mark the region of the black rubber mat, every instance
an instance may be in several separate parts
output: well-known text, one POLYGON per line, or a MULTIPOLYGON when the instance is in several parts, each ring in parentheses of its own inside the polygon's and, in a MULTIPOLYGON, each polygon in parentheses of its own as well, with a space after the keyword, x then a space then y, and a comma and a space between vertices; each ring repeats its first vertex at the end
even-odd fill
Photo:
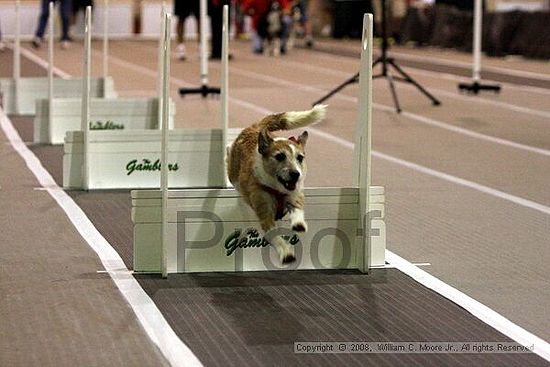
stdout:
POLYGON ((293 349, 294 342, 303 341, 504 341, 508 339, 448 300, 418 284, 397 270, 375 270, 368 276, 355 271, 306 271, 278 272, 187 274, 171 275, 167 280, 150 276, 137 276, 139 281, 167 318, 176 332, 206 366, 490 366, 544 366, 547 362, 532 354, 430 354, 294 354, 293 349))

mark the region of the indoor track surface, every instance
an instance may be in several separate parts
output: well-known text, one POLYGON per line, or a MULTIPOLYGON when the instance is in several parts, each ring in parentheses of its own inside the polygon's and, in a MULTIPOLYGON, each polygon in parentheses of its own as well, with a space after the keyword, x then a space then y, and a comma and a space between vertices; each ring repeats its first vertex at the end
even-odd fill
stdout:
MULTIPOLYGON (((535 354, 297 354, 292 350, 296 341, 462 341, 477 342, 510 341, 512 337, 461 304, 468 296, 530 333, 549 342, 550 177, 550 62, 518 59, 483 59, 484 76, 501 84, 501 94, 460 95, 456 84, 468 80, 470 55, 443 50, 393 48, 392 53, 401 67, 443 103, 436 107, 412 85, 396 82, 397 92, 403 113, 397 115, 386 78, 374 81, 372 184, 386 186, 387 269, 373 269, 368 276, 355 271, 315 271, 247 273, 173 274, 166 279, 150 275, 133 275, 125 269, 109 276, 79 228, 81 222, 62 209, 58 186, 62 186, 62 146, 32 145, 32 117, 1 116, 0 209, 0 366, 44 365, 117 366, 163 366, 179 359, 182 365, 231 366, 543 366, 549 363, 535 354), (134 278, 155 304, 176 337, 151 341, 147 330, 115 286, 113 278, 134 278), (400 256, 459 292, 461 303, 430 289, 391 265, 400 256), (178 350, 171 358, 164 350, 178 350)), ((311 50, 296 48, 281 58, 253 55, 247 42, 231 42, 229 109, 230 127, 244 127, 270 113, 304 109, 359 70, 359 42, 321 41, 311 50)), ((309 129, 307 186, 350 186, 358 84, 350 85, 329 99, 327 119, 309 129)), ((132 267, 132 228, 129 190, 108 191, 66 191, 81 212, 118 253, 129 271, 132 267)), ((108 67, 119 96, 156 96, 158 44, 153 41, 111 41, 108 67)), ((175 127, 212 128, 219 125, 219 99, 177 95, 179 87, 199 85, 199 58, 195 44, 190 41, 188 61, 171 60, 171 96, 176 104, 175 127)), ((58 77, 82 76, 83 45, 76 41, 68 51, 56 44, 55 71, 58 77)), ((23 43, 22 76, 46 76, 46 47, 36 50, 23 43)), ((12 74, 12 52, 0 52, 0 78, 12 74)), ((94 42, 92 74, 101 74, 101 42, 94 42)), ((209 63, 210 85, 219 86, 220 62, 209 63)))

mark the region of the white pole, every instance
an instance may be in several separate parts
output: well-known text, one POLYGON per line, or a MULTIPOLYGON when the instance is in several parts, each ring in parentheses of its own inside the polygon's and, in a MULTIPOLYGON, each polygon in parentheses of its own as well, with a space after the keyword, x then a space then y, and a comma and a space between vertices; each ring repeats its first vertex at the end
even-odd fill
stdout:
POLYGON ((480 82, 481 62, 481 52, 482 30, 482 0, 475 0, 474 7, 474 16, 473 49, 473 73, 472 77, 474 82, 480 82))
POLYGON ((166 14, 165 2, 163 1, 161 9, 161 24, 159 41, 158 54, 158 67, 157 88, 158 102, 157 109, 158 107, 157 114, 158 114, 157 129, 161 129, 163 112, 162 104, 163 98, 163 80, 162 82, 164 56, 165 32, 165 12, 166 14))
POLYGON ((89 131, 90 109, 90 90, 91 68, 91 39, 92 29, 91 31, 92 23, 91 6, 86 6, 85 23, 85 35, 84 52, 85 50, 84 60, 82 100, 81 127, 83 134, 83 190, 89 190, 89 131))
POLYGON ((171 16, 167 12, 165 15, 164 27, 165 25, 164 34, 163 61, 162 86, 163 93, 162 104, 163 113, 162 124, 161 159, 161 222, 161 257, 162 277, 167 278, 167 245, 168 237, 167 233, 168 227, 167 211, 168 193, 168 120, 169 113, 170 63, 170 38, 171 16))
POLYGON ((15 17, 15 35, 14 54, 13 67, 14 89, 13 100, 14 110, 15 114, 19 114, 19 100, 20 78, 21 74, 20 41, 20 0, 16 0, 15 17))
POLYGON ((228 69, 229 60, 228 56, 229 42, 229 10, 228 5, 224 5, 223 10, 222 41, 222 53, 221 86, 221 119, 222 141, 222 155, 223 159, 222 163, 223 167, 224 187, 228 187, 229 184, 227 175, 226 148, 228 141, 227 135, 228 125, 228 78, 229 74, 228 69))
POLYGON ((200 0, 200 46, 201 50, 200 57, 200 77, 202 85, 208 85, 208 57, 207 34, 207 0, 200 0))
POLYGON ((53 96, 54 92, 53 79, 53 70, 54 36, 54 2, 49 2, 49 15, 48 20, 49 24, 48 39, 48 119, 49 123, 48 136, 48 142, 51 143, 52 141, 53 107, 53 96))
POLYGON ((356 137, 354 157, 354 183, 359 187, 359 210, 360 224, 363 228, 362 241, 358 247, 358 267, 360 271, 367 272, 370 267, 371 240, 370 235, 369 200, 371 180, 372 108, 372 50, 373 28, 373 18, 372 14, 365 14, 363 24, 363 34, 361 46, 361 64, 359 80, 358 116, 356 127, 356 137))
POLYGON ((104 11, 103 16, 104 20, 103 29, 103 97, 105 97, 107 93, 107 85, 106 81, 108 76, 108 34, 109 30, 108 26, 109 20, 109 0, 104 0, 104 11))

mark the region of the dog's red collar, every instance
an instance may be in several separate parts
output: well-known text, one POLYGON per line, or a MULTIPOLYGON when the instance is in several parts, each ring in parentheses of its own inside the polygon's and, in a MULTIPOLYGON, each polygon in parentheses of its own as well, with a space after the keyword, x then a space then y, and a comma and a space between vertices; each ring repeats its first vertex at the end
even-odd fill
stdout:
POLYGON ((279 220, 282 219, 287 212, 286 204, 286 200, 287 194, 279 191, 271 187, 264 185, 260 185, 261 188, 265 191, 276 198, 276 209, 275 220, 279 220))

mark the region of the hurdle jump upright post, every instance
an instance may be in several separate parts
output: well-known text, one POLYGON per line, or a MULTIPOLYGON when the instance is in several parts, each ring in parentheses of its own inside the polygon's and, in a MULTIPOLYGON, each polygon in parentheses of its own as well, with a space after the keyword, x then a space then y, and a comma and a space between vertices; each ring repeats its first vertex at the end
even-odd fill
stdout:
POLYGON ((204 99, 210 94, 216 95, 221 93, 220 87, 213 87, 209 86, 208 69, 208 58, 207 29, 207 0, 200 0, 200 76, 201 86, 197 88, 179 88, 179 94, 183 96, 187 94, 200 94, 204 99))
POLYGON ((483 8, 482 0, 475 0, 474 3, 473 28, 473 46, 472 83, 458 83, 459 90, 463 90, 471 93, 478 94, 479 91, 487 90, 496 92, 497 94, 501 89, 500 85, 494 84, 481 84, 481 63, 482 41, 482 30, 483 8))
POLYGON ((357 104, 358 108, 356 127, 356 137, 354 150, 353 173, 354 185, 359 188, 359 228, 363 229, 361 246, 358 246, 358 269, 362 272, 368 272, 371 264, 371 245, 369 209, 369 205, 371 178, 372 116, 372 67, 373 19, 372 14, 365 14, 363 21, 363 28, 361 48, 361 65, 359 73, 359 95, 357 104))
POLYGON ((91 29, 92 23, 91 6, 87 6, 85 16, 85 35, 84 50, 85 52, 83 72, 84 78, 82 86, 82 102, 81 125, 81 129, 83 133, 83 163, 82 167, 83 171, 83 190, 89 190, 89 131, 90 109, 90 90, 91 68, 91 29))
POLYGON ((228 68, 229 60, 229 9, 228 5, 224 5, 223 10, 222 39, 222 48, 221 81, 221 91, 220 95, 221 99, 221 118, 222 140, 223 167, 224 177, 224 186, 225 188, 229 187, 229 182, 227 174, 227 159, 228 131, 228 91, 229 83, 228 85, 229 72, 228 68))
POLYGON ((14 100, 14 110, 15 114, 19 114, 19 104, 18 102, 19 98, 18 96, 20 88, 21 66, 21 59, 20 55, 21 51, 20 40, 20 0, 16 0, 15 7, 15 30, 14 51, 13 68, 14 88, 14 92, 13 96, 14 100))
POLYGON ((161 7, 160 34, 159 32, 158 58, 158 75, 160 76, 157 80, 157 90, 158 102, 157 111, 158 115, 157 128, 160 129, 162 128, 163 111, 162 105, 163 97, 163 81, 162 79, 163 71, 165 39, 165 24, 166 4, 163 0, 161 7))
POLYGON ((109 0, 104 0, 103 25, 103 62, 102 66, 103 76, 103 97, 107 96, 107 85, 106 81, 108 76, 108 46, 109 40, 108 42, 109 24, 109 0))
POLYGON ((161 191, 161 252, 161 261, 162 277, 166 279, 168 270, 167 267, 167 256, 168 224, 167 212, 168 196, 168 124, 169 104, 170 74, 170 48, 171 14, 164 12, 163 20, 164 26, 163 39, 164 43, 162 51, 163 56, 162 82, 162 120, 161 163, 161 181, 160 185, 161 191))
MULTIPOLYGON (((53 70, 54 36, 54 23, 53 17, 54 7, 54 3, 52 0, 49 4, 49 8, 48 27, 49 31, 48 32, 48 119, 50 124, 52 123, 53 113, 53 97, 54 91, 53 70)), ((49 141, 52 141, 52 129, 49 129, 48 133, 48 137, 49 141)))

